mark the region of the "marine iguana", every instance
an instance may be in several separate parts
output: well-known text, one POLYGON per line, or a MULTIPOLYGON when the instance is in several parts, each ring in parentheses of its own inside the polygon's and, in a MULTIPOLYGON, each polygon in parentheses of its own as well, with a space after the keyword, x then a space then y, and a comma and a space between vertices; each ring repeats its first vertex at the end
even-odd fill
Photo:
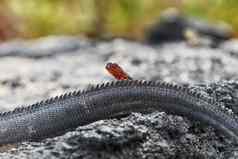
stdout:
MULTIPOLYGON (((129 80, 121 80, 103 83, 82 91, 77 91, 71 92, 39 102, 29 106, 17 108, 13 111, 5 112, 0 114, 0 144, 6 144, 27 141, 37 141, 45 138, 57 136, 77 127, 91 123, 98 120, 111 118, 123 114, 128 114, 131 112, 142 112, 146 110, 153 109, 164 111, 172 114, 184 116, 188 118, 197 120, 212 126, 238 143, 238 117, 232 113, 227 112, 221 109, 220 104, 213 99, 206 97, 200 93, 193 91, 188 88, 179 85, 163 82, 136 80, 131 79, 129 80)), ((125 78, 121 79, 128 79, 128 76, 119 71, 125 78)))

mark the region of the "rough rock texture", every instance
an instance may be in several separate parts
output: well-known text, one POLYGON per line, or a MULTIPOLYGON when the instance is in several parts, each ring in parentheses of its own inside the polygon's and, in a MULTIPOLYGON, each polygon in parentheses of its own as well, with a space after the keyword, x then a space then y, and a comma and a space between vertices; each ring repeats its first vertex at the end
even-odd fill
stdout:
MULTIPOLYGON (((51 37, 50 40, 46 39, 30 42, 13 42, 0 45, 0 52, 1 56, 0 61, 0 103, 2 111, 12 109, 17 106, 30 103, 71 90, 85 88, 89 85, 113 79, 104 70, 105 63, 109 61, 119 63, 133 77, 137 79, 158 80, 180 83, 216 99, 224 104, 223 108, 238 114, 238 83, 237 79, 238 75, 238 58, 236 55, 238 52, 232 45, 238 45, 236 41, 228 42, 221 44, 219 48, 214 49, 207 46, 191 47, 184 42, 168 43, 157 46, 153 46, 117 39, 107 42, 89 42, 75 38, 69 37, 51 37)), ((129 116, 124 118, 99 121, 85 126, 79 127, 74 131, 58 137, 52 138, 36 143, 31 143, 27 142, 15 145, 7 145, 1 148, 0 158, 6 159, 11 158, 19 159, 26 158, 36 159, 37 158, 83 158, 87 159, 108 158, 159 158, 163 159, 188 158, 204 159, 209 158, 221 158, 231 159, 238 158, 238 148, 211 127, 201 124, 197 121, 190 121, 184 117, 170 115, 162 112, 153 112, 149 114, 134 113, 129 116)))

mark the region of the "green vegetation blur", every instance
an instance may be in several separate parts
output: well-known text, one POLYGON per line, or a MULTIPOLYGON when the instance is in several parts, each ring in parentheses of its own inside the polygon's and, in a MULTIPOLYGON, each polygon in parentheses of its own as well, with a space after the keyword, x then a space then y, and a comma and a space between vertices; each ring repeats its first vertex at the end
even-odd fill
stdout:
POLYGON ((96 38, 119 37, 123 37, 133 39, 143 39, 145 29, 155 22, 159 20, 160 13, 167 8, 173 7, 176 8, 186 15, 206 19, 212 22, 215 21, 224 21, 231 25, 236 32, 238 31, 238 13, 236 13, 238 9, 238 0, 21 0, 0 0, 0 39, 4 40, 18 37, 29 38, 33 38, 50 35, 63 35, 67 34, 84 36, 96 38))

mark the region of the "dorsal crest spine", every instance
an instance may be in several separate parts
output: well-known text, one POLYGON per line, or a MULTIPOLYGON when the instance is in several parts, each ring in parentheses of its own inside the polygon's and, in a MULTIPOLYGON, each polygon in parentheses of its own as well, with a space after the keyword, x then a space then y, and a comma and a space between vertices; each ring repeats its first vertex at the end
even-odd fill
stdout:
POLYGON ((197 98, 201 98, 205 101, 211 104, 215 104, 220 105, 215 100, 204 96, 200 93, 192 90, 186 87, 185 87, 171 83, 163 82, 159 81, 155 81, 135 80, 124 80, 122 81, 115 81, 98 84, 82 91, 75 91, 63 94, 62 95, 47 99, 48 100, 43 100, 34 104, 30 105, 26 107, 22 107, 14 109, 13 111, 5 112, 0 113, 0 118, 3 117, 13 114, 15 114, 29 111, 33 111, 38 108, 40 107, 44 107, 44 105, 50 104, 56 102, 60 100, 63 100, 70 97, 79 96, 83 94, 95 91, 111 88, 124 87, 131 86, 135 87, 145 86, 160 87, 177 90, 177 91, 181 91, 181 93, 186 93, 193 96, 197 98))

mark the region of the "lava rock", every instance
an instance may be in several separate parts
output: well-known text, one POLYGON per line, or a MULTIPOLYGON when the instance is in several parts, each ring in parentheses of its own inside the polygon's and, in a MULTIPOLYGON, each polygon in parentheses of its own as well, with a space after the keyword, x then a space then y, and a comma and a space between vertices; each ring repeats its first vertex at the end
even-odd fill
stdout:
POLYGON ((81 49, 84 47, 88 44, 85 40, 79 40, 78 38, 68 37, 60 37, 56 38, 52 37, 44 38, 29 42, 19 41, 21 40, 4 43, 0 45, 0 57, 13 56, 19 56, 35 58, 40 58, 45 57, 52 56, 56 54, 66 53, 78 51, 76 50, 81 49))
MULTIPOLYGON (((104 68, 107 61, 119 63, 134 79, 161 80, 177 83, 201 93, 206 96, 222 103, 221 108, 231 113, 238 114, 237 108, 238 90, 237 78, 238 58, 229 53, 225 49, 219 48, 212 48, 208 46, 191 47, 184 42, 175 42, 165 43, 159 46, 154 46, 118 39, 105 42, 88 42, 83 48, 74 50, 69 54, 63 51, 52 56, 44 56, 46 52, 54 48, 55 44, 47 50, 47 46, 37 55, 45 58, 32 58, 32 56, 23 56, 13 55, 0 58, 0 70, 1 74, 0 79, 0 110, 10 110, 14 108, 18 105, 26 105, 43 99, 61 94, 64 92, 79 89, 86 89, 90 85, 114 79, 106 74, 104 68)), ((231 141, 209 126, 201 124, 197 121, 191 121, 184 117, 154 111, 154 112, 144 114, 138 113, 133 113, 126 117, 114 119, 98 121, 78 128, 61 136, 50 138, 37 142, 27 142, 14 145, 9 145, 1 148, 0 158, 6 159, 39 158, 72 158, 84 158, 88 159, 113 158, 160 158, 164 159, 175 158, 197 158, 201 159, 212 158, 224 159, 229 158, 237 158, 238 151, 237 148, 231 141)), ((38 41, 30 42, 23 43, 34 43, 29 47, 38 48, 38 41)), ((6 43, 10 49, 15 47, 16 44, 6 43)), ((49 41, 45 38, 46 42, 58 41, 56 36, 54 41, 51 36, 49 41)), ((60 42, 56 45, 63 45, 60 42)), ((39 40, 39 45, 43 42, 39 40)))

